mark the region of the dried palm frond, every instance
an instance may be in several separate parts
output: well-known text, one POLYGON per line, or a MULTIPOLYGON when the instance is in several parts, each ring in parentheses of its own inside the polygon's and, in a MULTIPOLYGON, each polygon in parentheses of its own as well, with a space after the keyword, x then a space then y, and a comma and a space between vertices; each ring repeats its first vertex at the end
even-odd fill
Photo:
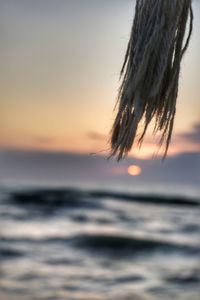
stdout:
POLYGON ((182 58, 188 46, 192 31, 193 23, 192 0, 136 0, 135 16, 125 58, 121 72, 122 82, 119 90, 117 106, 118 106, 118 111, 113 125, 111 137, 111 156, 115 156, 119 159, 123 158, 131 149, 138 132, 138 125, 144 120, 143 130, 138 139, 138 141, 141 145, 147 129, 151 121, 155 119, 155 132, 161 132, 161 144, 165 143, 165 149, 164 156, 166 156, 171 138, 176 110, 176 101, 178 93, 180 66, 182 58), (185 39, 188 18, 190 18, 188 34, 185 39))

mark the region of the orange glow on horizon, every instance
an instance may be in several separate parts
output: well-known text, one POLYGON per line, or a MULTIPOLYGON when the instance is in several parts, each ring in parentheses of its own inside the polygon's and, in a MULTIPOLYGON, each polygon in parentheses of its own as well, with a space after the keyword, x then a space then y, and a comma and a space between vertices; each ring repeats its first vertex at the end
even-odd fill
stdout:
POLYGON ((130 165, 127 170, 128 174, 132 176, 137 176, 141 174, 142 170, 139 166, 135 165, 130 165))

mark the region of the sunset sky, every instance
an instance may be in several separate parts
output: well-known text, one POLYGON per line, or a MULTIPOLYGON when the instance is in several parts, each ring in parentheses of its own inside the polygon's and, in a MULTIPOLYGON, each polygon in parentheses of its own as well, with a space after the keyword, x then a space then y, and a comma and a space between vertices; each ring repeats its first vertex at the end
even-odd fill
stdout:
MULTIPOLYGON (((130 0, 30 0, 0 0, 0 41, 1 45, 0 58, 0 95, 1 99, 0 122, 0 148, 11 149, 61 151, 84 153, 97 152, 108 148, 107 140, 114 116, 113 109, 119 85, 119 74, 127 44, 132 23, 134 8, 134 1, 130 0)), ((190 151, 200 151, 200 86, 199 82, 200 72, 200 33, 200 4, 198 0, 193 2, 195 19, 193 34, 189 50, 183 60, 177 109, 173 140, 170 149, 171 154, 190 151)), ((131 153, 141 157, 152 155, 156 148, 153 140, 149 134, 140 153, 136 150, 131 153)))

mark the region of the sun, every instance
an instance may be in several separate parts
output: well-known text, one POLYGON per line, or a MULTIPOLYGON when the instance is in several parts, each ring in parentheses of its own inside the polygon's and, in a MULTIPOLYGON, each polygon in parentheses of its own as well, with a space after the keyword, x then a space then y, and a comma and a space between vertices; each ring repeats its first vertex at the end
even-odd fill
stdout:
POLYGON ((132 176, 137 176, 141 174, 142 170, 139 166, 135 165, 130 165, 127 170, 128 174, 132 176))

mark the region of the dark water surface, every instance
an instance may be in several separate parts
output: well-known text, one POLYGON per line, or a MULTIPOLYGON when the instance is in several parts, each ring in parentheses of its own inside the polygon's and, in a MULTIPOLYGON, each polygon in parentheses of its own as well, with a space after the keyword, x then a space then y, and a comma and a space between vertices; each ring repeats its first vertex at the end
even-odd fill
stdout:
POLYGON ((148 195, 135 195, 96 191, 83 191, 68 189, 37 189, 33 190, 2 191, 0 202, 0 232, 1 236, 0 249, 1 264, 0 269, 0 300, 20 300, 50 299, 55 300, 107 300, 180 299, 200 300, 200 202, 195 199, 148 195))

